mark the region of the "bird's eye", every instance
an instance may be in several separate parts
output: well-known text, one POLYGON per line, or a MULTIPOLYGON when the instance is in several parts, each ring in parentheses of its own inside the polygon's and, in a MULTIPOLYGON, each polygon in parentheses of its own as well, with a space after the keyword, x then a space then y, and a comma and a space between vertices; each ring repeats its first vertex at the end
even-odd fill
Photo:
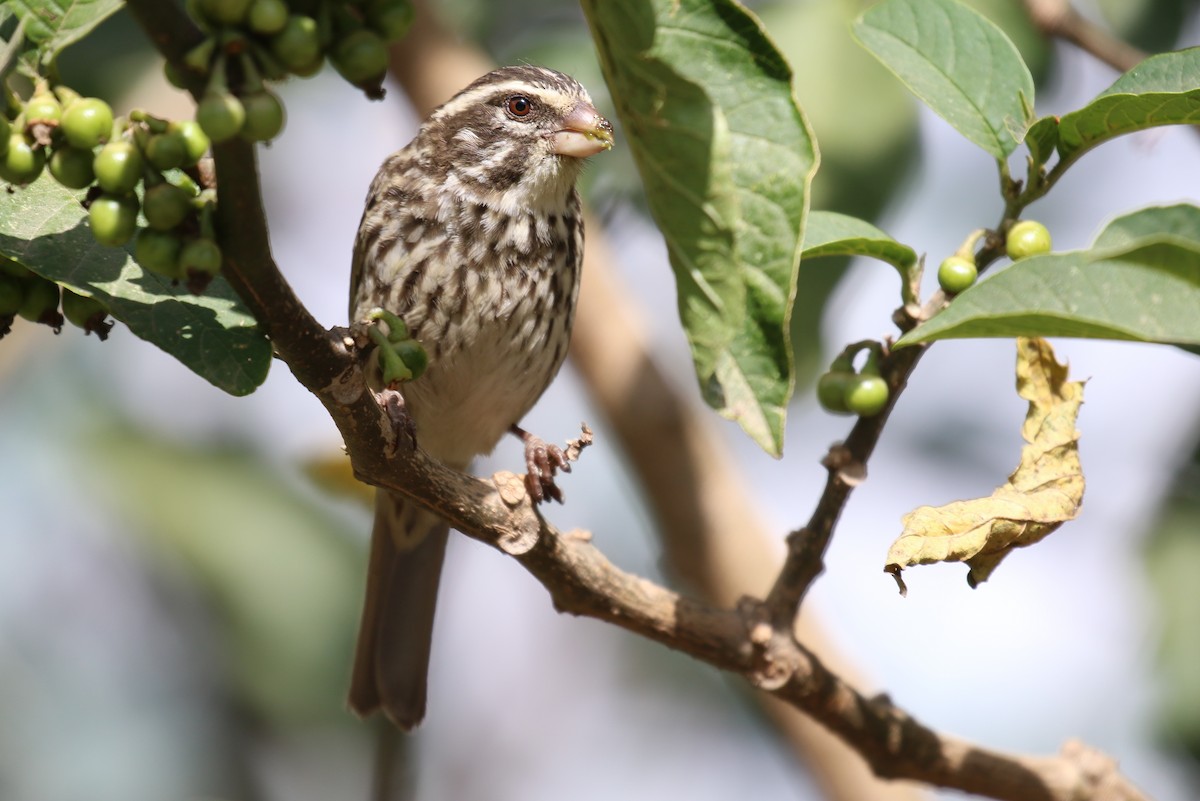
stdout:
POLYGON ((526 117, 533 111, 533 103, 528 97, 521 95, 509 97, 506 105, 508 113, 515 117, 526 117))

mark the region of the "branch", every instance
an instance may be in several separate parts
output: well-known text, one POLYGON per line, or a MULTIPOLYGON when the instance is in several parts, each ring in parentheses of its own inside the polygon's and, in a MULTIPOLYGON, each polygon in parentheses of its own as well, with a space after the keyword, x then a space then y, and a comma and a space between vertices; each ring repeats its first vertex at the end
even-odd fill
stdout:
MULTIPOLYGON (((499 473, 491 482, 472 478, 431 460, 391 424, 387 411, 370 390, 343 331, 325 331, 298 300, 271 257, 253 146, 233 141, 213 149, 218 178, 218 227, 225 256, 223 271, 271 337, 278 354, 301 384, 321 400, 342 434, 358 479, 403 495, 440 515, 463 533, 513 556, 547 588, 558 610, 604 620, 745 678, 810 714, 857 749, 881 777, 910 779, 1014 801, 1064 801, 1090 798, 1111 801, 1142 798, 1115 769, 1114 763, 1082 747, 1068 747, 1059 758, 1021 758, 981 749, 941 735, 907 716, 887 699, 864 697, 795 640, 790 626, 776 626, 762 603, 748 600, 731 609, 700 603, 617 568, 583 538, 563 535, 541 518, 516 476, 499 473)), ((174 47, 171 31, 158 28, 160 0, 128 0, 134 14, 160 48, 174 47)), ((862 428, 860 450, 868 455, 879 433, 860 423, 848 444, 862 428)))
POLYGON ((1147 54, 1115 37, 1077 12, 1068 0, 1025 0, 1025 5, 1034 24, 1044 35, 1065 40, 1072 43, 1120 72, 1126 72, 1145 59, 1147 54))

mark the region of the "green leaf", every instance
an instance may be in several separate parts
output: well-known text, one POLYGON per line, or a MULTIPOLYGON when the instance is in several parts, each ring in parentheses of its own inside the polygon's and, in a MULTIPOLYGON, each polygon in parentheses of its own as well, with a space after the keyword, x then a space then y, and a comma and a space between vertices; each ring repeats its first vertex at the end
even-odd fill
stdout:
POLYGON ((217 277, 202 296, 192 296, 186 289, 142 270, 125 249, 104 247, 93 239, 78 194, 62 187, 46 175, 29 187, 0 195, 0 253, 23 264, 35 272, 79 292, 97 298, 136 335, 156 345, 219 388, 234 395, 247 395, 264 381, 271 361, 271 345, 227 282, 217 277))
POLYGON ((790 69, 752 16, 733 0, 585 0, 583 7, 599 51, 603 71, 645 187, 648 204, 664 236, 676 278, 679 308, 705 399, 723 415, 738 422, 754 440, 773 455, 781 451, 786 408, 795 382, 788 334, 810 181, 816 166, 815 142, 792 94, 790 69))
POLYGON ((51 63, 63 49, 82 38, 122 6, 121 0, 9 0, 8 4, 19 19, 25 21, 24 34, 27 39, 38 47, 40 64, 51 63))
POLYGON ((866 11, 854 25, 854 33, 861 43, 940 116, 971 141, 1001 160, 1014 151, 1028 124, 1026 107, 1033 106, 1034 90, 1032 77, 1015 46, 1002 31, 986 18, 955 0, 885 0, 866 11))
POLYGON ((1071 161, 1097 145, 1122 135, 1152 127, 1200 122, 1200 47, 1151 56, 1118 79, 1113 85, 1082 109, 1062 116, 1058 126, 1058 151, 1062 160, 1071 161))
POLYGON ((897 345, 967 337, 1059 336, 1200 345, 1200 233, 1200 207, 1182 205, 1144 209, 1113 221, 1098 237, 1093 249, 1037 256, 1019 262, 958 295, 946 310, 904 336, 897 345))
POLYGON ((901 244, 870 223, 851 216, 834 212, 813 210, 809 212, 802 254, 803 259, 842 255, 872 257, 893 265, 903 273, 916 264, 917 254, 911 247, 901 244))

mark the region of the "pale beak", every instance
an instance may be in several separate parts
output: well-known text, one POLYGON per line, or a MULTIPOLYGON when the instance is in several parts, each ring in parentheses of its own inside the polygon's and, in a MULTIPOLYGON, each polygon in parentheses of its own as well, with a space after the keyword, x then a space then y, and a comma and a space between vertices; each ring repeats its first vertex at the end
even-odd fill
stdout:
POLYGON ((580 102, 563 118, 562 127, 549 136, 553 152, 560 155, 578 158, 586 158, 613 147, 614 137, 611 123, 603 117, 588 103, 580 102))

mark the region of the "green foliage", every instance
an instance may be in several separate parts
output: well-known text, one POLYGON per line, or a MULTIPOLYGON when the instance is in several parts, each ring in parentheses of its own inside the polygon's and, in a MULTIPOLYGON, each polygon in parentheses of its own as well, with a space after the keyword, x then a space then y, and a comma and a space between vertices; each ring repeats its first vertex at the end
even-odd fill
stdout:
POLYGON ((901 338, 900 345, 951 338, 978 337, 1051 336, 1082 337, 1198 345, 1200 339, 1200 223, 1200 208, 1188 205, 1144 209, 1113 221, 1099 236, 1091 249, 1029 257, 964 291, 946 310, 901 338))
POLYGON ((1000 160, 1014 152, 1023 135, 1034 100, 1033 79, 1015 46, 993 23, 955 0, 888 0, 869 9, 853 27, 859 40, 917 95, 959 132, 1000 160))
POLYGON ((24 37, 31 46, 26 52, 23 60, 32 71, 41 71, 51 68, 59 53, 68 46, 84 37, 122 6, 121 0, 11 0, 7 4, 23 25, 24 37))
POLYGON ((133 333, 163 349, 218 388, 237 396, 251 392, 265 379, 271 360, 271 346, 227 283, 216 280, 204 297, 197 297, 163 279, 144 272, 123 249, 108 248, 96 242, 87 227, 78 195, 45 178, 0 203, 0 255, 16 260, 36 273, 81 293, 96 297, 116 318, 127 324, 133 333))
POLYGON ((769 453, 781 452, 786 409, 794 385, 789 329, 809 182, 816 167, 815 143, 792 94, 790 69, 748 11, 731 1, 585 0, 584 9, 599 49, 602 67, 644 183, 650 209, 664 235, 676 279, 680 310, 704 398, 723 415, 736 421, 769 453))

